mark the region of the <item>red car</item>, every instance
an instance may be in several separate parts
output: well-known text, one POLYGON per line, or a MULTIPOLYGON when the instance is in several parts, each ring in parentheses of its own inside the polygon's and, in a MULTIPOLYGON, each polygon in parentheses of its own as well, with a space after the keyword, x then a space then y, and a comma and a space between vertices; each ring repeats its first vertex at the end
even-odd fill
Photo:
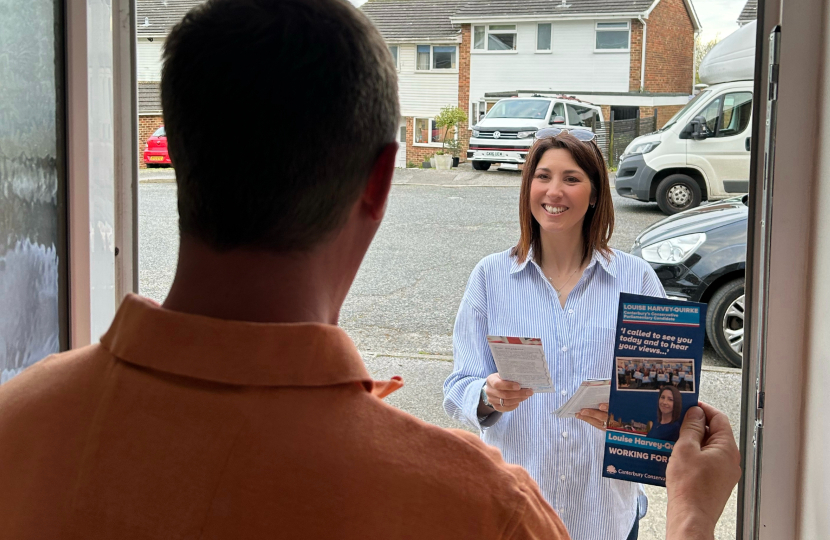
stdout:
POLYGON ((168 166, 172 166, 169 156, 167 146, 167 140, 164 125, 155 131, 147 141, 143 156, 144 162, 148 168, 153 167, 168 166))

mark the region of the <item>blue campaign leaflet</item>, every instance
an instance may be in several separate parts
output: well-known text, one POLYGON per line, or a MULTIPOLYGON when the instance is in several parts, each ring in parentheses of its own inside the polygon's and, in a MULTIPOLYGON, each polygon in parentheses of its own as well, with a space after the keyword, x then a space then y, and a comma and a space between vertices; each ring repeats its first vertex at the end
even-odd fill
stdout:
POLYGON ((620 295, 614 356, 614 375, 611 387, 603 469, 603 477, 664 486, 667 463, 679 434, 680 425, 687 409, 698 402, 706 309, 705 304, 624 293, 620 295))

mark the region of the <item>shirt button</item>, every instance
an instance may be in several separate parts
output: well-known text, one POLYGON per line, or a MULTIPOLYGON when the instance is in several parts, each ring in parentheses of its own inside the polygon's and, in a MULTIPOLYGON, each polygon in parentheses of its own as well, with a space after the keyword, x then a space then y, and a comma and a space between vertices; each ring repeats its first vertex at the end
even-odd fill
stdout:
POLYGON ((566 476, 565 475, 561 475, 560 478, 561 481, 565 481, 566 480, 566 476))
POLYGON ((561 507, 560 507, 558 511, 559 514, 563 514, 565 511, 565 509, 561 507))
POLYGON ((567 438, 568 437, 568 433, 566 432, 562 432, 562 436, 563 438, 567 438))
POLYGON ((566 390, 562 390, 561 393, 563 396, 567 395, 567 391, 566 390))
POLYGON ((573 309, 569 309, 568 312, 568 314, 574 314, 574 310, 573 309))
POLYGON ((563 346, 561 349, 562 352, 567 352, 568 349, 567 346, 563 346))

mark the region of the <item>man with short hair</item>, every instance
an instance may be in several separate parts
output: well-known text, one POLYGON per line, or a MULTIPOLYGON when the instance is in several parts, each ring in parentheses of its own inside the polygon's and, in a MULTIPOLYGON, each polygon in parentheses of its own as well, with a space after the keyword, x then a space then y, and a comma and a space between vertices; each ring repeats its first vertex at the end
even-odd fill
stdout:
MULTIPOLYGON (((396 386, 371 380, 353 343, 337 325, 339 311, 384 214, 394 166, 399 115, 396 75, 386 44, 366 18, 344 0, 211 0, 192 10, 172 32, 165 45, 162 98, 169 149, 177 174, 181 240, 176 278, 163 306, 131 294, 125 299, 100 344, 49 357, 0 388, 0 519, 4 538, 96 539, 221 538, 329 538, 566 539, 568 533, 526 472, 468 433, 437 428, 391 407, 378 398, 396 386), (233 139, 233 151, 215 144, 223 136, 233 139)), ((694 408, 677 448, 682 459, 670 462, 670 530, 673 538, 709 538, 736 478, 734 441, 724 416, 708 409, 710 436, 702 446, 707 420, 694 408)))

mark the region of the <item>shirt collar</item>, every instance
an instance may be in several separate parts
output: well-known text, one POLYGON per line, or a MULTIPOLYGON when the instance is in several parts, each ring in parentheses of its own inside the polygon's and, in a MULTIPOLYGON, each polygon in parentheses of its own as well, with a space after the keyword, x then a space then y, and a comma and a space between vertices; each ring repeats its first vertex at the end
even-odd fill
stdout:
POLYGON ((151 300, 130 294, 123 301, 110 328, 101 339, 102 346, 123 361, 162 372, 228 384, 264 386, 325 386, 355 382, 361 383, 370 392, 374 386, 355 344, 339 326, 312 323, 280 324, 229 321, 167 310, 151 300))
MULTIPOLYGON (((595 250, 589 263, 586 269, 586 271, 598 263, 612 278, 616 278, 616 258, 612 250, 609 261, 599 251, 595 250)), ((509 272, 512 275, 520 272, 526 268, 529 263, 533 260, 533 248, 531 247, 524 261, 520 263, 515 256, 512 256, 512 263, 509 272)))

